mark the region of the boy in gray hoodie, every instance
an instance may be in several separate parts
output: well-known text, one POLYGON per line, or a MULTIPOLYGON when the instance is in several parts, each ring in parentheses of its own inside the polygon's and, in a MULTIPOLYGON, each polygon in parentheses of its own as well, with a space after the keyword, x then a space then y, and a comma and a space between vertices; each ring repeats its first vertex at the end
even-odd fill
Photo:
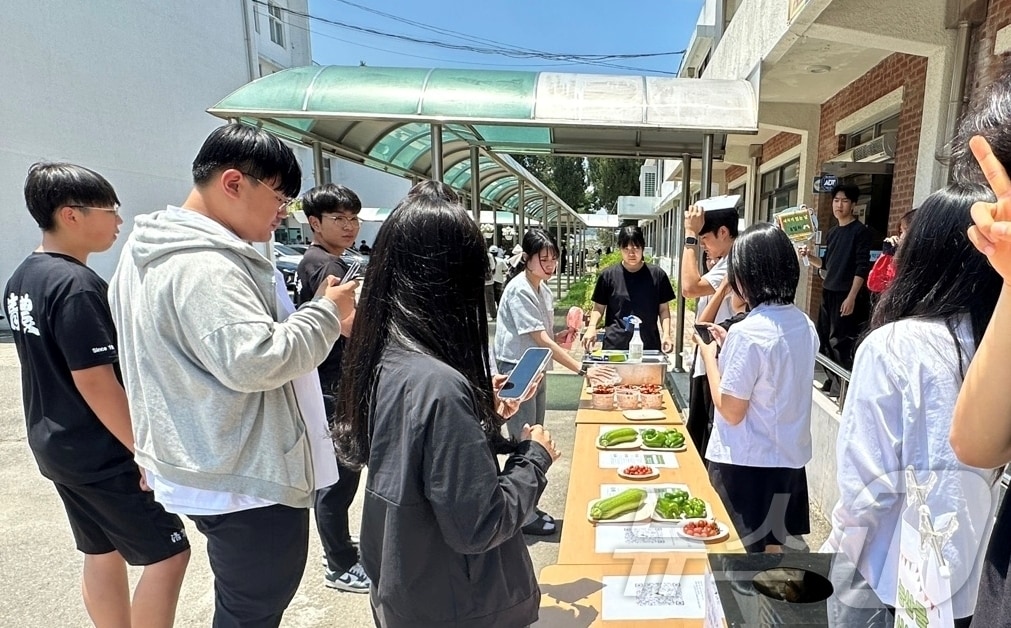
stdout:
POLYGON ((353 313, 355 281, 340 286, 332 276, 321 287, 316 298, 279 323, 273 264, 248 243, 268 241, 300 187, 301 173, 292 151, 269 132, 233 123, 219 128, 208 137, 193 164, 194 187, 182 205, 137 218, 110 286, 110 303, 120 335, 122 368, 134 424, 136 461, 145 471, 156 498, 170 512, 189 516, 207 539, 208 556, 215 579, 215 626, 277 626, 299 583, 307 556, 308 512, 315 484, 308 439, 291 380, 314 369, 328 354, 341 329, 340 321, 353 313))

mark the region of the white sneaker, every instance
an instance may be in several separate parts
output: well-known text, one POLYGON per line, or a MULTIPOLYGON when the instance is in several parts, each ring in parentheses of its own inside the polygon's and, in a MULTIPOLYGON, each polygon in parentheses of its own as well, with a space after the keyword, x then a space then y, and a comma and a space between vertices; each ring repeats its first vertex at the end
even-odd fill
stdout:
POLYGON ((354 593, 368 593, 371 586, 371 582, 360 563, 356 563, 346 572, 339 574, 329 569, 325 570, 325 584, 327 587, 354 593))

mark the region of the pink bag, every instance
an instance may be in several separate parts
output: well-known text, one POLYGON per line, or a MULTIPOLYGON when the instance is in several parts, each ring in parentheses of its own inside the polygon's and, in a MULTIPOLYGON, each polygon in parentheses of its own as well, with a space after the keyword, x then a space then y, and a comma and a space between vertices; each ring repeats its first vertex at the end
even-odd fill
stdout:
POLYGON ((562 347, 566 349, 571 349, 579 330, 583 322, 583 310, 576 306, 572 306, 568 311, 566 317, 566 329, 555 333, 555 341, 562 347))

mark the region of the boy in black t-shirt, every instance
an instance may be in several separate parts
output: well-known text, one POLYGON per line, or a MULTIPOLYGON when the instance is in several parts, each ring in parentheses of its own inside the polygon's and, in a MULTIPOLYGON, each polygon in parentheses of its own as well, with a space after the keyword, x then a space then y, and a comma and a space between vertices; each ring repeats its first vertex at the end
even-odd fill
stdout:
POLYGON ((645 350, 670 351, 673 347, 670 328, 670 312, 669 303, 676 296, 668 276, 661 268, 645 263, 643 255, 645 244, 644 236, 638 226, 626 226, 621 229, 618 236, 618 242, 622 255, 622 263, 604 269, 598 277, 591 299, 594 304, 583 340, 584 346, 588 351, 595 338, 597 324, 603 316, 605 333, 603 349, 627 349, 634 331, 625 328, 623 319, 633 314, 641 320, 640 335, 645 350))
MULTIPOLYGON (((838 225, 828 231, 824 258, 817 256, 805 246, 798 249, 801 256, 807 256, 813 266, 822 270, 824 280, 821 304, 817 324, 822 353, 844 368, 852 368, 857 339, 867 322, 870 310, 869 297, 865 285, 870 269, 870 230, 854 216, 855 205, 859 197, 859 189, 854 185, 841 184, 832 189, 832 209, 838 225)), ((821 389, 829 393, 834 385, 835 376, 830 375, 821 389)))
MULTIPOLYGON (((341 185, 325 184, 309 190, 302 198, 302 208, 313 231, 313 240, 298 266, 297 273, 299 289, 298 300, 300 304, 313 298, 320 285, 329 276, 343 278, 349 267, 340 256, 355 243, 360 227, 361 200, 351 189, 341 185)), ((349 509, 360 483, 360 471, 346 467, 338 462, 339 479, 336 484, 317 490, 314 511, 326 562, 324 584, 328 587, 353 593, 368 593, 371 583, 359 562, 359 554, 350 536, 349 509)), ((343 350, 352 328, 354 313, 341 322, 342 334, 325 360, 317 368, 327 407, 328 417, 332 417, 333 400, 339 380, 343 350)))
POLYGON ((133 437, 127 401, 120 377, 116 335, 107 298, 107 283, 86 265, 88 254, 106 251, 114 242, 119 229, 118 199, 111 185, 100 175, 83 167, 62 163, 37 163, 30 168, 25 186, 27 208, 42 230, 42 244, 15 270, 4 291, 4 305, 20 361, 28 442, 42 475, 52 481, 65 506, 78 550, 85 554, 82 582, 85 606, 95 625, 171 626, 189 555, 189 545, 181 519, 166 512, 142 486, 142 479, 133 458, 133 437), (124 563, 145 566, 132 603, 124 563))

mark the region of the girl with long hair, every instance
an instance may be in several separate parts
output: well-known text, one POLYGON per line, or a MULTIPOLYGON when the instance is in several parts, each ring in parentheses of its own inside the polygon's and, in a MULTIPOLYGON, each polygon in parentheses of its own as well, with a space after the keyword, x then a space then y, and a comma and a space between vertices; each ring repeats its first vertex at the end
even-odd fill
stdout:
MULTIPOLYGON (((504 289, 497 316, 494 348, 498 373, 509 374, 529 347, 544 347, 550 349, 554 360, 581 376, 588 376, 592 382, 604 381, 617 375, 612 367, 593 366, 587 369, 554 340, 553 328, 554 320, 553 296, 546 282, 553 276, 558 263, 559 249, 550 234, 543 229, 532 228, 525 233, 522 242, 522 253, 512 277, 504 289)), ((542 384, 533 399, 521 405, 515 417, 506 425, 510 438, 519 438, 524 425, 543 425, 546 412, 546 387, 542 384)), ((541 535, 552 535, 556 529, 554 518, 538 509, 526 520, 523 530, 526 534, 541 535)))
POLYGON ((920 485, 933 473, 938 481, 926 498, 935 518, 956 517, 959 527, 941 549, 951 571, 952 608, 956 627, 968 626, 975 606, 982 564, 982 550, 990 536, 998 490, 996 471, 967 466, 959 461, 947 440, 955 404, 965 373, 992 315, 1002 284, 1001 276, 990 267, 985 256, 974 249, 967 236, 972 203, 993 199, 982 186, 950 186, 930 195, 918 209, 895 256, 896 276, 874 311, 870 331, 857 350, 852 377, 838 433, 837 469, 840 498, 831 515, 833 529, 826 546, 845 555, 857 568, 847 589, 862 589, 864 580, 883 604, 895 607, 902 516, 906 506, 905 469, 912 468, 920 485))
POLYGON ((502 422, 517 409, 494 396, 506 378, 490 376, 484 282, 488 261, 484 240, 476 224, 446 186, 427 184, 413 190, 394 210, 379 231, 369 265, 339 390, 335 438, 340 456, 346 464, 369 467, 361 531, 361 561, 372 582, 371 601, 376 625, 388 628, 404 626, 506 627, 531 625, 538 617, 539 591, 520 529, 546 486, 546 471, 559 454, 549 434, 539 426, 522 428, 515 443, 501 437, 502 422), (502 470, 498 466, 496 453, 510 454, 502 470))

